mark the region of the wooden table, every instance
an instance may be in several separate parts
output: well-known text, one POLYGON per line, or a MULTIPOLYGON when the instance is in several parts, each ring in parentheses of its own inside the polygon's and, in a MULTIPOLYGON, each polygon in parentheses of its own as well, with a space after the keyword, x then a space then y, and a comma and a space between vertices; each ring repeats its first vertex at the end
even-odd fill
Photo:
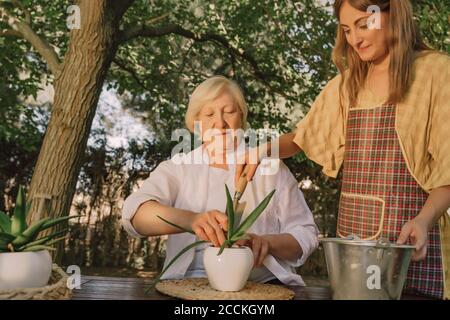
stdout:
MULTIPOLYGON (((152 280, 140 278, 100 277, 102 276, 82 276, 81 288, 73 290, 73 300, 176 300, 176 299, 162 294, 153 289, 147 296, 144 291, 152 280)), ((327 300, 331 299, 330 289, 328 287, 310 286, 305 287, 293 286, 286 286, 295 292, 294 300, 327 300)), ((422 297, 410 296, 404 296, 403 299, 423 299, 422 297)))
MULTIPOLYGON (((164 295, 153 289, 146 295, 144 291, 152 280, 140 278, 126 278, 112 277, 90 276, 82 276, 81 289, 73 289, 73 300, 155 300, 176 300, 175 298, 164 295)), ((331 298, 329 288, 325 287, 301 287, 297 286, 293 287, 287 287, 295 292, 295 300, 327 300, 331 298)))

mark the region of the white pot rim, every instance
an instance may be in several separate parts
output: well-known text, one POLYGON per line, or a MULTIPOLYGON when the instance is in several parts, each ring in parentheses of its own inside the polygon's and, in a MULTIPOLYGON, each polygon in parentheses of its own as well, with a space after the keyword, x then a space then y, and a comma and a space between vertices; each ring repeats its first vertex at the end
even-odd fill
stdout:
MULTIPOLYGON (((224 250, 231 249, 245 249, 250 247, 244 246, 237 246, 233 245, 232 247, 228 247, 224 248, 224 250)), ((216 247, 212 245, 210 245, 206 248, 211 248, 215 249, 220 250, 220 247, 216 247)))
POLYGON ((33 251, 23 251, 7 252, 0 252, 0 255, 10 255, 27 254, 33 254, 45 252, 49 252, 48 250, 44 249, 43 250, 33 251))

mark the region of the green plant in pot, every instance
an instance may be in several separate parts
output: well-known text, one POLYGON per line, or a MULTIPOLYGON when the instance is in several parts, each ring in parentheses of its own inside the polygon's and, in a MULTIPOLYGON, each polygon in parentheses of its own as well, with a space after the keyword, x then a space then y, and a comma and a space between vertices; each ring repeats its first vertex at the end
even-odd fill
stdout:
MULTIPOLYGON (((245 238, 248 230, 265 210, 276 190, 269 193, 257 207, 249 214, 245 220, 236 227, 234 226, 235 212, 232 199, 228 188, 225 184, 226 196, 227 200, 226 211, 228 219, 228 229, 226 235, 226 239, 220 248, 210 246, 205 249, 204 256, 204 265, 210 285, 215 289, 221 291, 240 291, 245 285, 252 269, 254 261, 251 249, 247 247, 241 247, 234 245, 237 241, 245 238)), ((154 285, 158 282, 166 271, 173 265, 178 258, 191 249, 208 241, 201 240, 188 245, 184 248, 169 262, 156 279, 154 285)), ((158 216, 160 219, 173 226, 191 234, 196 234, 191 230, 186 229, 158 216)))
POLYGON ((41 287, 47 284, 51 274, 52 268, 52 261, 49 250, 56 250, 51 246, 64 239, 63 235, 69 230, 67 229, 44 236, 39 237, 40 233, 61 223, 76 216, 53 218, 45 218, 35 222, 28 227, 26 220, 32 202, 26 203, 25 193, 23 188, 20 185, 12 218, 5 213, 0 211, 0 290, 11 290, 19 288, 28 288, 41 287))

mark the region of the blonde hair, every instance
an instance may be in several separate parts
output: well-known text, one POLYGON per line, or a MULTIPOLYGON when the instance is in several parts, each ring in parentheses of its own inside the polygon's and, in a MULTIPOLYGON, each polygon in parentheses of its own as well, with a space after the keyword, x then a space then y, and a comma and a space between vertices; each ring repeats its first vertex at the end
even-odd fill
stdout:
MULTIPOLYGON (((395 104, 400 102, 406 94, 410 85, 412 76, 412 68, 416 51, 430 50, 430 48, 424 44, 414 21, 412 7, 409 0, 335 0, 334 7, 334 13, 338 20, 340 19, 340 9, 344 2, 348 1, 351 6, 360 11, 366 11, 369 6, 374 5, 378 6, 382 12, 388 12, 390 21, 388 33, 388 43, 390 55, 389 77, 390 83, 390 90, 387 103, 395 104)), ((353 48, 348 44, 343 29, 338 27, 335 46, 333 52, 333 61, 342 75, 341 88, 340 92, 343 92, 344 82, 346 82, 346 87, 349 100, 351 106, 355 106, 358 96, 359 88, 363 87, 368 73, 370 62, 366 62, 361 60, 353 48), (345 79, 347 73, 349 79, 345 79)))
POLYGON ((192 132, 194 131, 194 122, 198 114, 206 103, 214 100, 224 92, 230 93, 238 107, 242 116, 242 125, 244 130, 247 126, 247 119, 248 109, 242 92, 239 86, 233 81, 223 76, 213 76, 202 82, 193 92, 190 98, 187 111, 185 117, 185 122, 188 129, 192 132))

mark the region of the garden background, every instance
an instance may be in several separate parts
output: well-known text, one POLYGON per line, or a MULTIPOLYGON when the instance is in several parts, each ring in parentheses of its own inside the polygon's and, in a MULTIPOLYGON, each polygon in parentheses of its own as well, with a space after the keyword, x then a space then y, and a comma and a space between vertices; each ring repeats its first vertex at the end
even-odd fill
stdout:
MULTIPOLYGON (((162 267, 164 259, 165 237, 154 237, 142 240, 130 238, 120 226, 120 217, 123 201, 149 174, 160 162, 170 157, 172 148, 178 141, 170 141, 173 130, 184 127, 184 118, 189 96, 195 86, 208 77, 219 74, 235 79, 244 91, 249 107, 249 122, 252 129, 276 129, 281 133, 288 132, 306 114, 311 104, 324 86, 337 72, 331 61, 336 25, 330 1, 219 0, 215 1, 125 0, 81 0, 73 2, 60 0, 0 0, 0 209, 11 214, 19 185, 26 186, 29 198, 34 200, 29 220, 45 216, 83 215, 71 223, 70 235, 64 245, 59 246, 55 257, 63 266, 77 264, 85 274, 150 276, 162 267)), ((285 160, 297 179, 322 235, 334 237, 339 193, 339 179, 330 179, 321 174, 321 168, 301 155, 285 160)), ((450 53, 450 8, 445 0, 413 0, 415 16, 426 42, 433 48, 450 53)), ((327 275, 323 252, 319 248, 299 271, 305 275, 318 277, 327 275)))

